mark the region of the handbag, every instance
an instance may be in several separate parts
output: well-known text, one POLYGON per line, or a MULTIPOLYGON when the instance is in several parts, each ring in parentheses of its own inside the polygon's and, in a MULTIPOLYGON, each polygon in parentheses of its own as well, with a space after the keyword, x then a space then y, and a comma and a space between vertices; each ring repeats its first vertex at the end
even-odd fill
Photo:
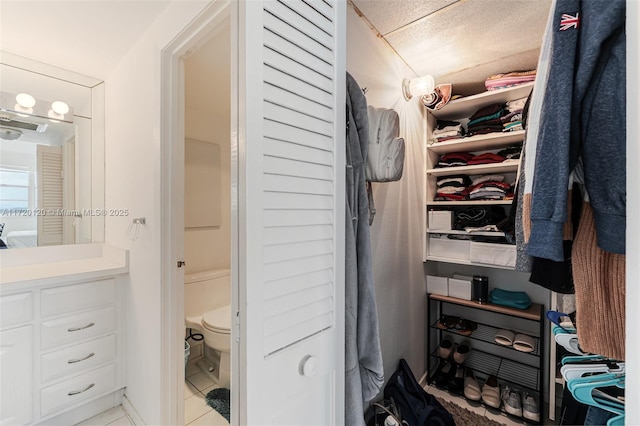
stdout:
POLYGON ((420 386, 405 360, 400 358, 399 367, 390 378, 384 389, 384 399, 393 401, 397 408, 402 426, 456 426, 452 416, 440 403, 434 395, 428 393, 420 386))
POLYGON ((527 293, 520 291, 509 291, 497 288, 494 288, 490 293, 490 302, 493 304, 506 306, 511 307, 518 309, 528 309, 531 305, 531 301, 527 293))

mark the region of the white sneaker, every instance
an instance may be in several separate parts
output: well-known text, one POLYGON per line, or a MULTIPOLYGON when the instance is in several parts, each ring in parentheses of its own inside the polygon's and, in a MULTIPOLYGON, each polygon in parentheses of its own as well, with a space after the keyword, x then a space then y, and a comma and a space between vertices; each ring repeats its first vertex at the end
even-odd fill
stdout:
POLYGON ((540 411, 536 399, 533 395, 529 395, 528 393, 523 393, 523 418, 536 422, 540 422, 540 411))
POLYGON ((520 394, 516 391, 510 390, 509 386, 505 386, 502 392, 501 397, 504 407, 505 411, 510 414, 517 416, 522 417, 522 404, 520 394))

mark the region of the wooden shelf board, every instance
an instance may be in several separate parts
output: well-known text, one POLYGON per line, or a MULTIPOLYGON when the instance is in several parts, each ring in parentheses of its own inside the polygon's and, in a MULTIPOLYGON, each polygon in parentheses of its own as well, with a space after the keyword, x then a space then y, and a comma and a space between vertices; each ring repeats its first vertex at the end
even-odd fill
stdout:
POLYGON ((464 265, 477 266, 501 269, 512 270, 516 269, 512 266, 507 266, 491 264, 487 264, 472 262, 470 260, 466 260, 449 258, 427 255, 426 261, 432 261, 449 263, 460 264, 464 265))
POLYGON ((477 175, 499 173, 504 173, 517 172, 517 171, 520 160, 506 163, 496 163, 466 166, 452 167, 448 167, 429 169, 426 171, 428 175, 437 176, 455 175, 459 174, 472 175, 477 175))
POLYGON ((479 304, 474 301, 472 301, 446 296, 435 294, 428 294, 431 299, 460 305, 493 312, 515 316, 534 321, 542 321, 542 315, 543 309, 542 305, 533 302, 528 309, 524 310, 512 308, 506 306, 490 304, 479 304))
POLYGON ((454 206, 477 205, 511 205, 513 202, 513 200, 482 200, 472 201, 466 200, 468 201, 431 201, 427 202, 427 206, 454 206))
POLYGON ((429 151, 441 154, 452 152, 464 152, 489 150, 495 148, 505 147, 518 142, 523 142, 525 131, 517 131, 501 133, 493 133, 468 137, 431 144, 427 147, 429 151))
POLYGON ((503 89, 483 92, 478 94, 461 98, 451 101, 440 110, 428 110, 432 115, 438 119, 443 120, 451 120, 468 118, 481 108, 496 103, 504 103, 511 100, 527 97, 533 87, 533 82, 503 89))

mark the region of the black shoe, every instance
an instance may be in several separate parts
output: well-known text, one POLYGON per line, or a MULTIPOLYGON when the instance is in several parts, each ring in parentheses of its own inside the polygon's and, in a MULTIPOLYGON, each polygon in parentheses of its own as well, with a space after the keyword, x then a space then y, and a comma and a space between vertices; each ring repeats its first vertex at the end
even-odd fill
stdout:
POLYGON ((462 394, 464 387, 464 367, 458 364, 455 369, 453 368, 451 369, 454 374, 451 374, 447 383, 448 389, 453 392, 458 394, 462 394))
POLYGON ((441 363, 439 368, 435 376, 435 382, 438 386, 442 388, 446 388, 450 378, 455 372, 455 368, 452 362, 444 359, 441 363))

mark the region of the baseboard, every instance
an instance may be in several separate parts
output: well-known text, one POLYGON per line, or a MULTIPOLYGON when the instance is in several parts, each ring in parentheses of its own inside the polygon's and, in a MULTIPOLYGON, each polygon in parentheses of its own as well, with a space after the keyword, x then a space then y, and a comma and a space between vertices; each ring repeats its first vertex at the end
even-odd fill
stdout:
POLYGON ((141 417, 137 412, 135 408, 125 394, 122 400, 122 405, 125 412, 131 422, 136 426, 143 426, 146 424, 141 417))
POLYGON ((63 413, 54 417, 51 417, 37 424, 41 426, 75 425, 121 404, 122 398, 122 391, 119 390, 82 404, 63 413))
POLYGON ((424 388, 428 386, 428 379, 427 381, 428 376, 428 372, 426 371, 425 371, 418 381, 419 385, 424 388))

